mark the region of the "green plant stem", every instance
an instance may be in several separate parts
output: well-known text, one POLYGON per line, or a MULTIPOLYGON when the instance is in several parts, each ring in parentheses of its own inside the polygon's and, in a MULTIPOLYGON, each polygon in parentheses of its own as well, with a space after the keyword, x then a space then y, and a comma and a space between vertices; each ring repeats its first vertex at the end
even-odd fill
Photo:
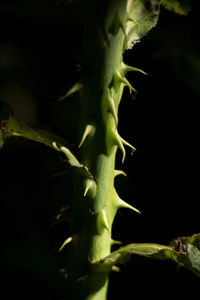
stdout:
MULTIPOLYGON (((81 129, 83 132, 85 126, 89 125, 93 126, 94 130, 93 134, 87 136, 86 140, 81 147, 81 160, 89 169, 95 178, 89 181, 86 177, 83 185, 82 178, 74 180, 75 192, 73 204, 73 217, 71 225, 75 251, 71 250, 69 260, 72 265, 70 269, 74 271, 73 280, 78 280, 79 285, 80 299, 97 299, 102 300, 106 299, 107 288, 108 284, 108 272, 95 273, 91 274, 90 270, 92 263, 99 261, 110 254, 112 242, 111 235, 113 219, 118 208, 116 192, 114 188, 114 177, 115 159, 117 147, 115 140, 110 135, 115 131, 117 126, 112 112, 106 108, 108 94, 110 90, 116 88, 115 107, 117 112, 123 88, 123 84, 118 84, 114 87, 114 80, 117 70, 119 70, 122 62, 123 44, 125 36, 123 31, 118 24, 115 32, 108 32, 112 27, 117 13, 120 11, 120 18, 125 22, 126 14, 126 1, 93 1, 92 4, 88 1, 87 20, 83 54, 83 87, 81 91, 82 115, 82 120, 81 129), (91 185, 86 194, 85 187, 90 186, 91 185)), ((77 295, 75 299, 79 299, 77 295)))

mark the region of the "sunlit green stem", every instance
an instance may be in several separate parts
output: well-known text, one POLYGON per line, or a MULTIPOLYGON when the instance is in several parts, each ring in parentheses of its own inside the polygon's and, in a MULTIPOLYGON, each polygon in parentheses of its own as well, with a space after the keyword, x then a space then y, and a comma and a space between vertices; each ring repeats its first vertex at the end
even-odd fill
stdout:
POLYGON ((121 206, 114 188, 115 164, 117 145, 123 149, 123 158, 125 155, 125 151, 123 147, 123 141, 117 131, 117 112, 124 85, 120 80, 116 81, 116 75, 121 69, 124 37, 125 38, 123 27, 126 17, 126 0, 109 1, 86 1, 90 4, 86 14, 86 30, 83 53, 83 77, 82 82, 83 86, 81 90, 82 118, 80 144, 81 160, 89 169, 93 175, 93 179, 85 178, 84 184, 80 178, 74 178, 75 194, 73 204, 73 217, 71 225, 72 233, 72 242, 74 239, 74 251, 72 248, 69 259, 71 267, 74 272, 72 279, 73 292, 75 284, 79 287, 74 290, 78 291, 75 299, 97 299, 102 300, 106 299, 108 280, 108 272, 96 273, 91 274, 90 270, 93 263, 102 259, 106 256, 110 254, 112 241, 111 236, 113 220, 117 210, 121 206))

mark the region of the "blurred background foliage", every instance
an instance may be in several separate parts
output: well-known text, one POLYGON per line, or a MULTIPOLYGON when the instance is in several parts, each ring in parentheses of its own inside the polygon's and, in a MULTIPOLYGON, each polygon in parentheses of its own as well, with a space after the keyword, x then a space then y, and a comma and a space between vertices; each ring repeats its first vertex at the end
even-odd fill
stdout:
MULTIPOLYGON (((129 79, 138 92, 135 98, 125 91, 119 114, 119 132, 138 149, 134 155, 127 149, 127 158, 123 167, 129 178, 116 178, 119 195, 142 211, 142 216, 135 215, 131 212, 122 210, 116 217, 113 232, 114 238, 122 240, 124 244, 132 242, 148 242, 167 243, 175 237, 199 232, 199 171, 200 167, 199 144, 200 114, 200 33, 198 1, 191 1, 192 9, 188 16, 179 16, 162 9, 158 25, 132 50, 124 54, 125 62, 145 70, 149 75, 145 77, 140 74, 128 74, 129 79)), ((67 168, 65 161, 50 149, 32 142, 17 138, 8 140, 0 152, 1 244, 0 256, 2 285, 5 298, 64 300, 68 299, 64 275, 67 248, 59 254, 58 249, 68 235, 69 229, 66 221, 51 227, 58 211, 69 204, 72 193, 70 176, 51 176, 67 168)), ((0 98, 9 103, 13 108, 16 114, 33 127, 49 129, 64 137, 73 144, 77 146, 77 125, 80 112, 77 95, 60 103, 56 100, 78 79, 81 68, 80 56, 83 34, 81 1, 29 0, 8 1, 2 0, 0 4, 0 98)), ((140 297, 151 296, 158 300, 161 295, 169 296, 194 295, 198 292, 199 281, 194 275, 183 269, 177 269, 173 263, 155 261, 134 257, 128 265, 122 268, 121 274, 111 274, 110 299, 131 299, 138 294, 140 297)), ((120 155, 116 165, 120 166, 120 155)))

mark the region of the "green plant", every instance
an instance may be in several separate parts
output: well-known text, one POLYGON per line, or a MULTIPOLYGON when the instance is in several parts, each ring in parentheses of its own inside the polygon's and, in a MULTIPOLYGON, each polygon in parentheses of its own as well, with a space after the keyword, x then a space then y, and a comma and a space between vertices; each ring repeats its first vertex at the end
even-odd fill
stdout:
MULTIPOLYGON (((66 245, 70 243, 68 259, 68 278, 71 288, 72 299, 105 299, 107 290, 109 273, 113 270, 117 270, 117 265, 125 262, 131 253, 153 258, 173 260, 179 264, 185 266, 199 276, 200 236, 196 235, 188 238, 181 238, 176 240, 169 246, 153 244, 130 244, 111 253, 112 245, 121 243, 112 239, 112 223, 119 208, 128 208, 138 213, 141 212, 119 198, 114 186, 114 180, 115 176, 126 173, 115 169, 115 160, 117 149, 122 151, 122 163, 125 158, 125 146, 135 149, 119 135, 117 127, 118 123, 118 110, 124 87, 128 87, 131 93, 136 92, 125 76, 128 71, 135 71, 144 72, 136 68, 123 64, 123 52, 127 49, 131 49, 133 45, 145 35, 157 22, 161 1, 139 0, 132 1, 118 0, 108 1, 87 1, 84 8, 85 22, 85 35, 82 59, 83 69, 79 81, 60 99, 63 100, 73 93, 79 91, 81 103, 81 117, 79 125, 80 130, 79 159, 75 157, 66 141, 51 133, 41 130, 34 130, 17 118, 6 104, 1 104, 1 112, 0 147, 4 143, 6 138, 12 136, 21 136, 44 144, 65 155, 73 174, 74 190, 73 200, 67 216, 71 229, 71 234, 61 246, 60 251, 66 245)), ((185 6, 183 1, 162 1, 163 6, 185 14, 185 6)))

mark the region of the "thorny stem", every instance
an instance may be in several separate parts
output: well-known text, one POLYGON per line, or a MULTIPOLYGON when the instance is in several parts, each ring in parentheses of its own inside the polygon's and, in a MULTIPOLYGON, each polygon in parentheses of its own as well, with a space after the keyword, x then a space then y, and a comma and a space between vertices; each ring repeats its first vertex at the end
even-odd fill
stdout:
POLYGON ((83 120, 81 126, 82 131, 86 128, 83 139, 81 139, 81 160, 90 170, 96 180, 86 178, 83 185, 82 181, 75 178, 74 182, 76 193, 75 191, 73 206, 73 219, 71 224, 72 234, 72 239, 75 251, 71 249, 69 260, 74 273, 71 278, 73 283, 73 291, 78 290, 78 295, 73 295, 73 299, 97 299, 101 300, 106 299, 108 280, 108 272, 96 273, 90 274, 90 270, 91 264, 102 259, 106 256, 110 254, 112 241, 111 236, 113 220, 117 210, 124 204, 118 197, 114 187, 114 175, 116 151, 118 146, 122 149, 124 158, 125 152, 122 140, 117 131, 117 112, 123 89, 124 83, 117 75, 121 70, 122 62, 123 44, 125 36, 122 26, 126 18, 126 9, 127 1, 121 0, 116 1, 93 1, 87 13, 87 20, 83 54, 83 88, 81 89, 82 117, 83 120), (81 288, 74 289, 74 282, 81 288), (121 20, 116 22, 116 15, 121 20))

